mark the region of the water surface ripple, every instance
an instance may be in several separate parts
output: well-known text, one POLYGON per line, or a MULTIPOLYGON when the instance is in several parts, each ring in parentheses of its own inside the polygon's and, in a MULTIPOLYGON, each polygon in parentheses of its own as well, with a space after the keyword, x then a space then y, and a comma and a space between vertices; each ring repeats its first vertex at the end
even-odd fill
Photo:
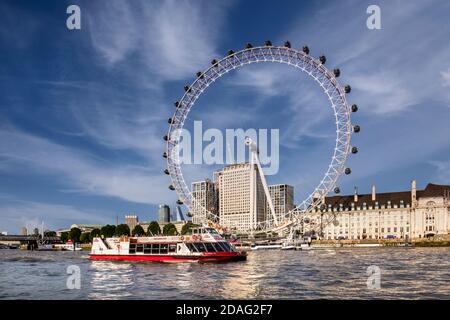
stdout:
POLYGON ((179 264, 114 262, 90 261, 86 252, 34 252, 15 250, 0 250, 0 299, 450 299, 450 248, 360 248, 350 249, 299 251, 265 251, 249 252, 248 260, 243 262, 216 264, 183 263, 179 264), (367 267, 375 265, 381 269, 381 289, 367 289, 367 267), (68 276, 67 267, 71 265, 79 266, 81 273, 81 289, 68 289, 66 284, 68 276))

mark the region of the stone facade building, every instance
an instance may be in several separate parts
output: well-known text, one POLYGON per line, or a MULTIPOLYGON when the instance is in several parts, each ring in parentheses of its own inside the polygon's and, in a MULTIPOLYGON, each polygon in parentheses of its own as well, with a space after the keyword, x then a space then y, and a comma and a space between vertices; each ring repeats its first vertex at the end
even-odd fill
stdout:
POLYGON ((319 232, 323 239, 372 239, 395 238, 412 239, 440 235, 448 235, 450 231, 450 186, 444 185, 429 184, 422 190, 417 190, 415 179, 411 185, 411 190, 407 191, 384 193, 377 193, 374 185, 371 194, 358 194, 356 187, 354 195, 326 197, 325 202, 325 207, 310 214, 310 225, 305 227, 319 232), (323 215, 335 216, 335 222, 323 225, 323 215))

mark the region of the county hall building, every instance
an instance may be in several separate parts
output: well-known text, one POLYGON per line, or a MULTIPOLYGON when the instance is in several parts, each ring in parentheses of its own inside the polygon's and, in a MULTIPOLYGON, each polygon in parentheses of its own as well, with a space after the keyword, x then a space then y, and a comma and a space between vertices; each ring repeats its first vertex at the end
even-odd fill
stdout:
POLYGON ((450 235, 450 186, 444 185, 428 184, 423 190, 417 190, 415 180, 413 180, 409 191, 382 193, 377 193, 374 185, 370 194, 358 194, 356 187, 353 195, 325 197, 325 206, 311 214, 311 223, 314 230, 320 230, 321 217, 325 214, 335 216, 336 223, 330 223, 322 227, 322 239, 380 239, 393 238, 414 239, 432 236, 450 235))

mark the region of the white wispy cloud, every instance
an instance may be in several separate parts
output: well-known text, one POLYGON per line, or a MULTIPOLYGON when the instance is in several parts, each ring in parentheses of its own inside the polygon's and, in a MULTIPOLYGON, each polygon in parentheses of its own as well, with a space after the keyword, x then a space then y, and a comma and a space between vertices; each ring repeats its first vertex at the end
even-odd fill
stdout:
MULTIPOLYGON (((123 150, 139 156, 149 163, 160 161, 164 146, 162 137, 167 129, 167 118, 171 111, 172 101, 168 99, 165 85, 167 81, 194 77, 195 72, 208 66, 210 60, 217 55, 216 50, 218 44, 224 34, 222 30, 227 12, 233 2, 211 4, 207 1, 192 2, 171 0, 158 2, 113 0, 106 6, 102 3, 89 3, 86 13, 89 38, 88 48, 92 49, 102 67, 110 72, 111 78, 119 77, 123 80, 111 85, 111 81, 82 83, 78 81, 48 82, 50 96, 54 97, 53 103, 63 104, 67 106, 76 126, 75 132, 85 134, 92 142, 113 150, 123 150)), ((80 50, 87 49, 80 46, 80 50)))
POLYGON ((340 67, 342 72, 341 82, 348 82, 354 89, 350 97, 356 101, 363 101, 367 111, 381 115, 389 115, 409 109, 422 103, 427 103, 431 100, 435 101, 446 97, 445 91, 438 87, 440 83, 439 74, 442 64, 450 54, 450 43, 441 40, 446 38, 450 30, 450 26, 441 24, 436 29, 436 24, 430 23, 431 16, 442 15, 439 19, 445 19, 443 13, 448 4, 441 1, 418 2, 390 1, 377 2, 381 9, 382 30, 370 30, 366 28, 366 9, 368 4, 362 3, 356 4, 352 1, 341 1, 324 7, 307 19, 303 19, 293 24, 292 29, 287 36, 293 39, 302 39, 309 44, 313 54, 317 55, 329 52, 327 65, 331 67, 340 67), (433 11, 431 15, 421 13, 433 11))
POLYGON ((434 178, 436 182, 446 184, 450 184, 450 161, 430 161, 430 164, 434 166, 436 170, 434 178))
MULTIPOLYGON (((301 16, 286 33, 273 42, 281 43, 287 39, 296 47, 308 45, 313 56, 326 55, 328 68, 340 67, 342 76, 338 81, 343 85, 349 83, 353 89, 348 98, 350 103, 357 103, 360 107, 360 112, 351 115, 354 122, 363 126, 360 135, 353 136, 352 144, 360 147, 360 154, 350 157, 348 165, 353 168, 352 180, 373 175, 383 171, 387 172, 429 160, 437 153, 446 149, 450 142, 447 137, 449 133, 447 122, 448 111, 440 107, 444 101, 447 106, 450 98, 445 87, 449 73, 442 71, 442 61, 446 62, 450 54, 450 44, 444 40, 450 31, 450 24, 430 23, 432 17, 438 15, 437 21, 445 21, 444 7, 449 8, 449 4, 441 1, 422 2, 386 1, 380 2, 383 29, 371 31, 366 28, 367 4, 350 1, 341 1, 323 6, 317 6, 317 10, 308 17, 301 16), (408 154, 415 154, 414 158, 404 156, 408 154), (416 152, 420 145, 420 155, 416 152)), ((262 96, 269 99, 277 94, 289 96, 291 109, 286 126, 288 134, 283 141, 290 141, 292 147, 299 146, 300 140, 328 125, 326 109, 320 107, 320 93, 315 95, 312 87, 302 88, 283 70, 282 74, 261 68, 257 71, 242 72, 236 79, 236 83, 256 90, 256 97, 262 96)), ((291 168, 289 176, 299 188, 314 187, 313 176, 317 180, 324 169, 319 166, 330 156, 323 151, 309 148, 308 152, 297 155, 300 160, 293 164, 283 160, 283 167, 291 168), (311 161, 315 164, 305 169, 311 161)), ((321 136, 331 139, 326 130, 321 136)), ((346 180, 343 184, 353 183, 346 180)))
POLYGON ((153 81, 181 79, 194 74, 198 70, 206 67, 208 62, 216 55, 216 44, 222 34, 221 30, 227 10, 232 2, 214 3, 206 1, 176 1, 172 0, 155 2, 145 1, 130 1, 109 1, 107 7, 99 3, 93 4, 88 17, 89 28, 93 46, 105 59, 106 63, 113 65, 132 59, 138 59, 153 75, 153 81))
POLYGON ((167 184, 167 178, 159 172, 160 167, 155 168, 127 165, 117 165, 81 150, 60 145, 43 138, 37 137, 17 130, 13 128, 0 128, 0 137, 3 142, 0 146, 0 159, 4 161, 1 169, 8 172, 28 170, 35 174, 55 176, 64 181, 65 188, 70 188, 74 191, 91 195, 97 195, 113 197, 137 203, 152 204, 173 200, 167 190, 161 187, 167 184))
POLYGON ((56 134, 83 138, 90 143, 112 150, 120 150, 141 158, 146 163, 160 159, 164 147, 162 137, 167 127, 166 113, 162 110, 168 107, 161 102, 161 93, 152 89, 144 92, 131 88, 125 88, 118 84, 111 86, 100 81, 96 83, 85 81, 41 81, 37 83, 45 94, 46 102, 50 105, 57 105, 64 106, 64 116, 62 124, 50 121, 40 124, 56 134))
POLYGON ((17 229, 18 225, 32 229, 36 227, 40 229, 42 222, 44 222, 44 229, 53 228, 56 226, 64 226, 68 228, 67 221, 71 221, 71 223, 96 223, 101 224, 112 223, 109 213, 98 209, 81 209, 69 205, 20 200, 10 196, 9 199, 0 203, 0 209, 2 221, 2 227, 13 229, 17 229))
POLYGON ((441 71, 441 75, 442 83, 444 87, 450 87, 450 68, 446 71, 441 71))
POLYGON ((280 123, 281 127, 281 143, 288 147, 295 147, 305 137, 323 138, 330 139, 330 131, 323 128, 327 128, 327 122, 332 127, 334 122, 331 106, 325 95, 312 78, 289 66, 274 64, 268 64, 262 65, 255 65, 250 68, 240 70, 228 83, 234 86, 239 90, 249 90, 256 93, 252 96, 255 102, 255 108, 251 111, 254 117, 262 116, 265 117, 267 111, 261 109, 272 97, 285 97, 287 101, 286 105, 278 106, 289 121, 284 121, 280 123))

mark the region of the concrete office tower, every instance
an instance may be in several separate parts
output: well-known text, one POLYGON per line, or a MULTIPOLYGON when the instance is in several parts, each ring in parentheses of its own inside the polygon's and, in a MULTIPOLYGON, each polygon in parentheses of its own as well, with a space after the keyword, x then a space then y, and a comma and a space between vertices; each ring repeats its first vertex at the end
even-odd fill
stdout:
MULTIPOLYGON (((279 184, 275 185, 269 185, 269 192, 274 206, 275 214, 279 222, 283 221, 285 214, 294 208, 294 187, 290 185, 284 184, 279 184)), ((267 214, 267 218, 271 218, 270 213, 270 209, 267 204, 266 210, 267 214)))
POLYGON ((159 222, 162 223, 169 223, 170 221, 170 210, 169 206, 164 204, 160 204, 159 207, 159 222))
POLYGON ((139 223, 138 216, 136 215, 125 215, 125 223, 130 229, 130 233, 139 223))
POLYGON ((193 182, 191 187, 192 189, 192 194, 195 200, 192 204, 191 212, 193 217, 192 221, 196 224, 201 224, 206 222, 206 215, 207 211, 211 212, 217 215, 218 214, 217 209, 216 202, 217 204, 216 198, 217 196, 215 184, 208 179, 204 181, 193 182))
POLYGON ((262 183, 257 166, 249 163, 227 165, 222 172, 218 176, 220 188, 219 197, 219 208, 220 224, 225 227, 239 231, 244 231, 254 229, 257 225, 257 223, 265 220, 266 210, 266 199, 262 183))

